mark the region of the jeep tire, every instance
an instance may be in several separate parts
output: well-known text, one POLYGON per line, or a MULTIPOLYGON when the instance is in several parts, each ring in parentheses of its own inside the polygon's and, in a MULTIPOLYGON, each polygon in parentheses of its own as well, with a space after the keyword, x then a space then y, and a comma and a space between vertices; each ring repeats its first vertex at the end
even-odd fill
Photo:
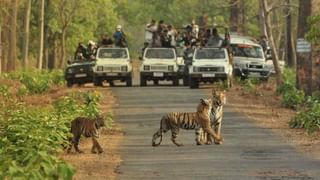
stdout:
POLYGON ((147 83, 143 76, 140 76, 140 86, 147 86, 147 83))
POLYGON ((71 80, 67 80, 67 87, 72 87, 73 83, 73 81, 71 80))
POLYGON ((190 79, 189 84, 191 89, 194 89, 199 88, 199 81, 195 79, 191 78, 190 79))
POLYGON ((173 78, 172 82, 173 80, 173 84, 171 85, 175 86, 179 86, 179 78, 175 77, 176 78, 173 78))
POLYGON ((102 88, 103 84, 101 80, 99 79, 101 78, 96 78, 96 76, 93 81, 95 87, 96 86, 101 86, 102 88))
POLYGON ((130 76, 129 75, 126 79, 126 85, 127 87, 131 87, 132 85, 132 77, 130 76))

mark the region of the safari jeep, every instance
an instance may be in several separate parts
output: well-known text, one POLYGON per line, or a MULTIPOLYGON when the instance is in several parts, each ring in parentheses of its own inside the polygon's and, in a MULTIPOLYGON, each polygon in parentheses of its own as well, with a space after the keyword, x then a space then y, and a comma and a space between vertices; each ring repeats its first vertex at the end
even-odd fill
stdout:
POLYGON ((67 86, 70 87, 74 84, 78 84, 81 85, 87 83, 92 83, 93 79, 93 67, 95 64, 95 62, 93 61, 81 60, 77 60, 73 61, 68 61, 68 65, 65 70, 64 75, 64 77, 67 83, 67 86))
POLYGON ((132 86, 132 63, 130 59, 128 48, 116 48, 102 47, 98 49, 96 59, 96 64, 93 69, 94 69, 94 76, 93 80, 95 86, 101 86, 103 85, 103 81, 105 81, 109 82, 111 86, 113 85, 113 81, 115 80, 119 80, 123 82, 126 82, 126 86, 132 86))
POLYGON ((200 82, 208 82, 212 83, 218 81, 226 81, 229 88, 232 84, 232 74, 233 70, 231 62, 230 62, 227 50, 224 48, 197 48, 194 53, 192 64, 189 68, 189 82, 190 88, 198 88, 200 82))
POLYGON ((271 69, 266 66, 266 59, 261 46, 253 41, 248 37, 238 36, 231 36, 231 42, 230 42, 232 49, 233 54, 234 72, 235 75, 241 77, 241 78, 254 77, 264 80, 268 80, 269 77, 271 73, 271 69))
POLYGON ((140 68, 140 84, 141 86, 145 86, 147 85, 147 81, 153 81, 156 86, 158 84, 160 80, 168 80, 173 81, 173 85, 175 86, 179 85, 178 72, 177 59, 175 50, 172 48, 146 48, 142 59, 142 64, 140 68))

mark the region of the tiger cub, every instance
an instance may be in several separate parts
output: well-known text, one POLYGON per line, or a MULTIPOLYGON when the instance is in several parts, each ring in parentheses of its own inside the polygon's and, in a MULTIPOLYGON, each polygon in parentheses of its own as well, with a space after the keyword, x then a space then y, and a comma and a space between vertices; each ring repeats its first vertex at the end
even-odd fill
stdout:
POLYGON ((103 151, 101 147, 96 138, 100 137, 99 136, 99 132, 98 131, 100 128, 105 126, 104 119, 103 117, 99 117, 92 119, 93 118, 80 117, 76 117, 71 123, 71 132, 73 135, 73 137, 69 139, 70 143, 68 150, 68 152, 70 152, 72 148, 72 144, 77 152, 80 153, 84 152, 78 148, 79 141, 82 134, 85 137, 91 137, 92 139, 92 143, 93 143, 91 151, 93 153, 102 153, 103 151))
POLYGON ((153 136, 152 142, 152 146, 159 146, 162 141, 162 137, 164 133, 171 129, 172 136, 171 134, 171 139, 174 144, 178 146, 182 146, 184 144, 177 142, 177 138, 180 128, 189 130, 190 129, 196 129, 196 140, 197 144, 201 144, 200 133, 201 128, 211 136, 218 142, 220 141, 220 137, 215 134, 210 125, 210 120, 209 115, 211 108, 211 99, 201 99, 199 105, 198 103, 197 112, 193 112, 189 113, 185 112, 174 112, 164 115, 161 120, 160 124, 160 128, 153 136), (160 137, 159 143, 156 143, 156 140, 160 137))
MULTIPOLYGON (((226 102, 226 97, 224 92, 218 92, 214 90, 212 92, 212 108, 210 114, 210 120, 211 126, 214 130, 214 131, 217 135, 217 136, 221 138, 220 141, 218 141, 214 140, 214 143, 217 144, 222 144, 221 127, 223 115, 223 106, 226 102)), ((206 143, 207 144, 212 144, 212 139, 210 135, 202 131, 201 132, 201 141, 206 143)))

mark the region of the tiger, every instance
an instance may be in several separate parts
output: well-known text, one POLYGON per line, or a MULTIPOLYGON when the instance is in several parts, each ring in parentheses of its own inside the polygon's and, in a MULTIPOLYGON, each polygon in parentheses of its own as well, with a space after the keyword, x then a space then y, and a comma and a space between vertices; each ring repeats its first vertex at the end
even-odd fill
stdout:
POLYGON ((172 134, 171 136, 171 140, 175 145, 179 146, 183 146, 183 144, 177 141, 177 137, 180 129, 187 129, 185 130, 195 129, 196 133, 196 141, 198 145, 202 144, 200 136, 200 129, 202 129, 215 139, 216 143, 220 141, 220 139, 213 130, 210 125, 210 120, 209 115, 211 108, 211 99, 200 99, 200 102, 197 107, 197 112, 172 112, 167 114, 163 116, 160 122, 160 129, 153 135, 152 142, 152 146, 159 146, 161 143, 163 134, 170 130, 172 134), (159 137, 160 139, 159 143, 156 143, 156 141, 159 137))
POLYGON ((96 138, 100 137, 99 136, 99 131, 98 131, 100 128, 105 126, 104 118, 100 116, 99 116, 95 118, 79 117, 75 118, 71 123, 71 132, 73 135, 73 137, 69 139, 70 144, 68 150, 68 154, 71 150, 73 145, 77 153, 84 153, 78 147, 79 141, 82 134, 85 137, 91 137, 92 139, 92 143, 93 143, 91 151, 93 153, 102 153, 103 151, 101 147, 96 138))
MULTIPOLYGON (((226 102, 226 97, 224 92, 218 92, 215 90, 213 90, 212 93, 212 103, 211 107, 212 107, 210 114, 210 120, 211 126, 214 130, 214 131, 217 135, 217 136, 221 138, 220 141, 214 141, 215 144, 222 144, 221 128, 223 115, 223 106, 226 102)), ((201 134, 201 141, 205 143, 206 144, 212 144, 212 140, 210 135, 201 130, 200 132, 201 134)))

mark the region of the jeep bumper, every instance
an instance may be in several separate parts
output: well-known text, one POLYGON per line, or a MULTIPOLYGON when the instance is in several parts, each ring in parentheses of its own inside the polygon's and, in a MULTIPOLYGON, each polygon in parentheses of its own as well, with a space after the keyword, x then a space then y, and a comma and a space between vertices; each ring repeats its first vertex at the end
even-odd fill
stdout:
POLYGON ((94 74, 94 78, 97 78, 101 80, 121 80, 123 81, 127 79, 125 78, 131 77, 131 72, 98 72, 100 73, 96 72, 94 74))
POLYGON ((178 72, 140 72, 140 76, 144 78, 146 80, 172 80, 177 78, 178 76, 178 72))
POLYGON ((228 74, 226 73, 191 73, 189 76, 191 79, 196 80, 200 82, 215 82, 221 80, 227 80, 228 78, 228 74))

